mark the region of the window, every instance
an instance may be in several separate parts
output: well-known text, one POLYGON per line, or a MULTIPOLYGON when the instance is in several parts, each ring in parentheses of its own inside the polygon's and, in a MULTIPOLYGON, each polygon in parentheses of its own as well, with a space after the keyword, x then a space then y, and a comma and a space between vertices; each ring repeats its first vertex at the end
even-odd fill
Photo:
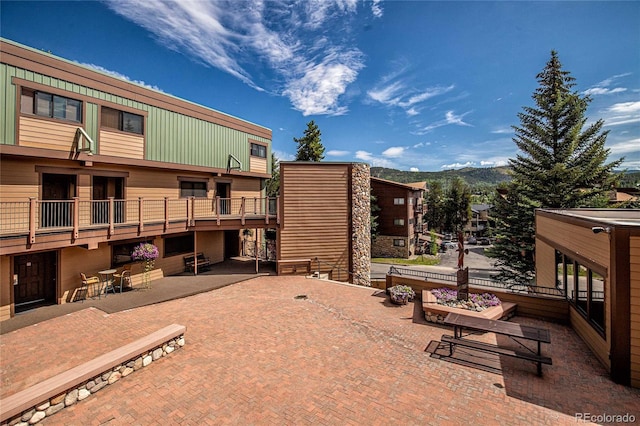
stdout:
POLYGON ((39 91, 23 88, 21 95, 21 112, 27 114, 33 114, 44 117, 76 122, 82 122, 82 102, 74 99, 39 91))
POLYGON ((101 126, 103 127, 136 134, 143 134, 143 116, 102 106, 101 111, 101 126))
POLYGON ((192 253, 194 250, 194 236, 191 232, 190 234, 172 237, 164 237, 164 256, 166 257, 178 255, 188 253, 192 253))
POLYGON ((413 205, 414 203, 412 202, 414 202, 413 198, 409 198, 409 205, 413 205))
POLYGON ((399 226, 404 226, 405 222, 404 223, 404 219, 400 218, 395 218, 394 221, 394 225, 399 226))
POLYGON ((207 198, 207 182, 203 181, 180 181, 180 197, 188 197, 207 198))
POLYGON ((393 242, 393 246, 398 247, 405 247, 406 242, 405 241, 404 239, 394 239, 393 242))
POLYGON ((135 247, 142 243, 154 243, 150 240, 145 241, 140 241, 115 244, 112 247, 112 266, 119 266, 124 264, 133 262, 132 258, 131 256, 135 247))
POLYGON ((260 144, 252 143, 250 148, 251 150, 251 156, 261 157, 262 158, 266 158, 267 155, 266 150, 266 146, 260 144))
POLYGON ((566 290, 566 297, 579 314, 583 316, 599 334, 604 337, 605 331, 605 277, 600 273, 595 271, 590 267, 583 265, 560 252, 556 250, 556 286, 557 288, 566 290))
POLYGON ((405 199, 403 198, 394 198, 394 205, 404 205, 405 203, 405 199))

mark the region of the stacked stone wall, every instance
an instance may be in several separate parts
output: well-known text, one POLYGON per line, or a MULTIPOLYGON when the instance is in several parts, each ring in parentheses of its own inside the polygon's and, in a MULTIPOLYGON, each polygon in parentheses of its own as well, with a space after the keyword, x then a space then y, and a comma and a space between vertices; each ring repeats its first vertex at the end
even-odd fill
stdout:
POLYGON ((396 258, 410 258, 410 251, 408 245, 408 238, 404 237, 378 235, 372 244, 371 257, 396 258), (393 243, 395 239, 405 239, 405 247, 394 246, 393 243))
POLYGON ((370 267, 371 248, 370 215, 371 210, 370 201, 370 169, 368 164, 360 163, 354 163, 352 166, 352 234, 352 250, 353 284, 370 286, 370 267))

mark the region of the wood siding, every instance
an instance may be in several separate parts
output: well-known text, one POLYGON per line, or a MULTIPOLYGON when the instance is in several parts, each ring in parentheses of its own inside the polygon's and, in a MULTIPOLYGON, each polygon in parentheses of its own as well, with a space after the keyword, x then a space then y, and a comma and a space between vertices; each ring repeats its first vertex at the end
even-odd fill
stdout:
POLYGON ((595 234, 591 231, 591 227, 584 227, 537 215, 536 218, 536 234, 544 236, 548 240, 555 243, 554 246, 566 248, 599 265, 608 266, 610 257, 610 249, 609 236, 605 233, 595 234))
POLYGON ((11 318, 12 304, 12 295, 13 289, 12 274, 11 257, 7 256, 0 256, 0 271, 4 271, 0 275, 0 321, 4 321, 11 318))
POLYGON ((100 155, 106 155, 137 159, 144 159, 144 136, 129 134, 118 132, 111 132, 102 130, 100 131, 99 146, 98 150, 100 155))
POLYGON ((74 150, 73 144, 77 128, 83 126, 80 123, 72 124, 42 119, 34 117, 21 116, 19 124, 19 145, 26 147, 50 149, 71 152, 74 150))
POLYGON ((39 175, 34 172, 35 166, 33 162, 27 161, 21 161, 3 158, 0 170, 0 188, 1 200, 10 202, 17 201, 26 201, 31 197, 39 197, 39 175))
POLYGON ((631 385, 640 388, 640 237, 630 237, 630 290, 631 294, 630 298, 631 308, 631 327, 630 334, 631 342, 630 348, 631 352, 630 356, 631 366, 631 385))
POLYGON ((287 260, 318 257, 321 261, 335 265, 345 271, 349 270, 350 218, 349 164, 328 164, 316 165, 305 163, 298 164, 281 163, 281 227, 278 237, 278 260, 287 260))
POLYGON ((253 156, 250 156, 250 164, 249 171, 253 172, 262 173, 266 173, 268 172, 267 167, 267 159, 253 156))
POLYGON ((609 356, 609 343, 599 335, 581 314, 577 312, 573 306, 570 306, 570 318, 572 327, 608 371, 610 371, 611 367, 609 356))
POLYGON ((555 248, 538 239, 535 246, 536 266, 536 284, 539 286, 552 288, 556 286, 557 273, 555 255, 555 248))

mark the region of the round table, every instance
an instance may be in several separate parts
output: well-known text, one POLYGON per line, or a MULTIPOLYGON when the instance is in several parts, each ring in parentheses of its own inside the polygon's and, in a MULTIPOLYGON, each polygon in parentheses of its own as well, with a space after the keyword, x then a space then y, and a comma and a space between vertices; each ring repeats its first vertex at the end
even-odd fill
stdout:
POLYGON ((106 297, 108 289, 111 288, 115 295, 115 290, 113 287, 113 276, 117 271, 117 269, 108 269, 101 271, 98 272, 101 278, 101 282, 100 287, 98 294, 100 298, 103 286, 105 290, 105 297, 106 297))

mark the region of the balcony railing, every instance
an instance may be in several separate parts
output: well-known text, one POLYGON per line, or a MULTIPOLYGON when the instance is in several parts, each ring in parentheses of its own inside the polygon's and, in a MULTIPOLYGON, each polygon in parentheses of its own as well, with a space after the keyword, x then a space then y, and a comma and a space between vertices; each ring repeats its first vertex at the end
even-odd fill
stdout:
POLYGON ((197 198, 191 197, 178 199, 150 199, 142 198, 131 200, 120 200, 112 198, 105 200, 80 200, 76 198, 69 200, 39 200, 33 197, 26 201, 0 202, 0 237, 7 237, 17 235, 28 235, 30 243, 34 243, 36 234, 41 233, 71 230, 77 239, 80 230, 100 228, 108 228, 110 234, 114 234, 114 229, 119 226, 132 225, 138 226, 142 230, 145 225, 163 223, 167 228, 170 223, 186 221, 188 226, 193 226, 197 220, 216 220, 219 225, 221 220, 239 219, 244 226, 246 219, 264 219, 266 225, 275 220, 279 224, 278 211, 278 198, 197 198))

